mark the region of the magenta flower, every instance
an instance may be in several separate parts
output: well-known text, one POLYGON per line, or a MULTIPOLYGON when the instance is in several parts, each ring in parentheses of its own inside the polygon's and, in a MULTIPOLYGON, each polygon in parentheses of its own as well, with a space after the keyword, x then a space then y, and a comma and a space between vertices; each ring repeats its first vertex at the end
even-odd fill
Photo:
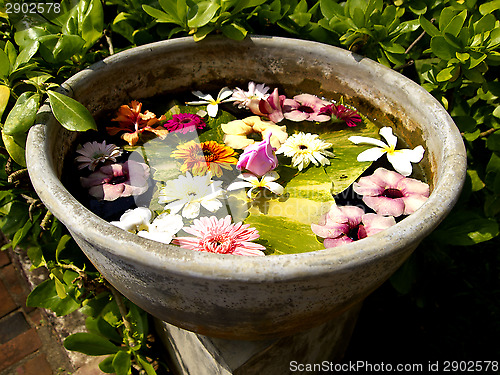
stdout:
POLYGON ((257 176, 262 176, 276 168, 278 161, 270 142, 270 140, 272 133, 268 132, 266 137, 263 141, 247 146, 239 158, 236 168, 239 170, 246 170, 257 176))
POLYGON ((216 216, 206 217, 202 217, 193 221, 193 225, 182 229, 195 237, 178 237, 173 240, 173 243, 185 248, 198 251, 202 251, 221 254, 229 254, 255 256, 263 256, 265 247, 259 244, 249 242, 258 238, 260 233, 254 228, 250 228, 248 224, 243 224, 239 222, 235 224, 231 224, 231 216, 228 215, 223 219, 218 220, 216 216))
POLYGON ((312 231, 318 236, 325 239, 323 243, 326 248, 334 247, 349 243, 375 234, 396 224, 394 217, 390 216, 384 216, 371 213, 365 214, 363 209, 356 206, 343 206, 339 207, 334 204, 331 208, 329 212, 322 217, 319 224, 311 224, 312 231))
POLYGON ((335 116, 339 120, 343 121, 350 127, 355 127, 357 123, 362 121, 361 116, 354 110, 347 108, 341 104, 337 105, 333 104, 330 104, 320 109, 320 113, 325 114, 329 116, 335 116))
POLYGON ((99 170, 93 173, 88 177, 81 177, 80 180, 83 187, 88 189, 89 194, 94 197, 101 200, 112 201, 122 197, 134 196, 142 194, 148 190, 148 181, 150 174, 150 168, 146 164, 130 160, 122 164, 114 164, 102 166, 99 170))
POLYGON ((378 168, 371 176, 361 177, 358 182, 353 184, 354 191, 358 194, 363 195, 362 201, 380 215, 391 215, 395 217, 402 215, 408 215, 416 211, 427 199, 429 195, 429 185, 415 179, 405 177, 399 173, 382 168, 378 168))
POLYGON ((203 119, 199 116, 195 114, 185 113, 180 114, 174 114, 172 119, 167 121, 164 125, 165 128, 171 132, 178 132, 184 134, 198 130, 204 129, 207 126, 203 119))
POLYGON ((255 106, 250 106, 251 111, 255 114, 262 116, 267 116, 272 122, 277 123, 283 120, 283 104, 286 98, 284 95, 279 95, 277 87, 275 88, 272 94, 265 99, 261 99, 259 102, 258 108, 253 107, 255 106))
POLYGON ((301 94, 293 97, 293 99, 284 99, 283 109, 284 117, 287 119, 298 122, 306 120, 311 121, 324 122, 329 120, 330 116, 321 112, 321 109, 330 103, 320 99, 316 96, 309 94, 301 94))

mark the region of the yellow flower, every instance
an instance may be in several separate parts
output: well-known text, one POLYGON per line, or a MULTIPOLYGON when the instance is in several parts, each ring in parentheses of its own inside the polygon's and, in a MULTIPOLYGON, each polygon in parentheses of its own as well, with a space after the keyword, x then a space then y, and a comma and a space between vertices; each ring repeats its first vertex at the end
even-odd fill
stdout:
POLYGON ((288 136, 286 132, 286 126, 279 126, 270 121, 262 121, 259 116, 251 116, 241 120, 234 120, 226 124, 222 124, 222 129, 225 133, 224 138, 224 142, 226 145, 235 149, 243 149, 257 141, 246 136, 254 134, 259 134, 264 140, 269 132, 272 134, 270 143, 273 148, 278 149, 286 140, 288 136))
POLYGON ((213 141, 198 143, 193 140, 178 146, 176 150, 171 153, 173 158, 185 160, 180 170, 183 172, 190 172, 196 176, 204 175, 209 171, 214 175, 218 177, 222 176, 222 169, 232 170, 231 165, 237 163, 236 155, 235 151, 231 148, 213 141))

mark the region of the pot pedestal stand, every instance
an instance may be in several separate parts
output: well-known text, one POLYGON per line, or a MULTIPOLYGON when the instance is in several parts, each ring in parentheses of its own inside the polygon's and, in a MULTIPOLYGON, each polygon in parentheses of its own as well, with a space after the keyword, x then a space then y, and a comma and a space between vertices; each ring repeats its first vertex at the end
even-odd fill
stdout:
POLYGON ((160 320, 155 320, 156 330, 169 353, 176 375, 285 375, 299 368, 300 364, 315 364, 319 367, 324 360, 334 364, 341 360, 347 347, 359 313, 362 303, 358 304, 326 323, 306 331, 282 338, 268 340, 252 341, 229 340, 205 336, 182 329, 160 320))

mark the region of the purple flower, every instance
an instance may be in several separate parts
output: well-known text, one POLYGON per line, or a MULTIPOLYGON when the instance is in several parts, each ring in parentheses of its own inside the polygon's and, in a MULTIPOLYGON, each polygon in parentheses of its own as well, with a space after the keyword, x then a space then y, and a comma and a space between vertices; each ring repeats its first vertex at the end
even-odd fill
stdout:
POLYGON ((278 161, 270 142, 270 140, 272 133, 268 132, 266 137, 263 141, 247 146, 239 158, 236 168, 240 171, 244 169, 252 173, 257 176, 262 176, 276 168, 278 161))
POLYGON ((321 109, 330 103, 320 99, 316 96, 309 94, 303 94, 292 97, 293 99, 284 99, 283 109, 284 117, 290 120, 298 122, 306 120, 311 121, 324 122, 329 120, 330 116, 321 112, 321 109))
POLYGON ((283 120, 283 104, 286 98, 284 95, 279 95, 277 87, 275 88, 272 94, 267 97, 267 99, 261 99, 257 108, 250 106, 251 111, 255 114, 262 116, 267 116, 272 122, 277 123, 283 120))
POLYGON ((195 114, 185 113, 179 114, 174 114, 172 119, 167 121, 164 125, 165 128, 171 132, 179 132, 183 134, 206 128, 206 124, 203 119, 199 116, 195 114))
POLYGON ((93 173, 87 178, 83 177, 80 178, 81 184, 84 188, 88 188, 89 195, 101 200, 112 201, 121 197, 125 197, 139 195, 145 193, 148 189, 148 181, 150 174, 150 168, 146 164, 130 160, 122 164, 116 164, 106 165, 102 167, 97 171, 93 173))
POLYGON ((365 214, 363 209, 355 206, 343 206, 339 207, 334 204, 331 208, 329 212, 322 217, 319 224, 311 224, 312 231, 318 236, 325 239, 323 243, 326 248, 334 247, 349 243, 375 234, 396 224, 394 217, 390 216, 384 216, 371 213, 365 214))
POLYGON ((363 200, 365 204, 379 214, 384 215, 391 215, 395 217, 402 215, 408 215, 416 211, 427 199, 429 195, 429 185, 415 179, 405 177, 399 173, 382 168, 379 168, 370 176, 360 178, 358 182, 353 184, 354 191, 358 194, 363 195, 363 200))
POLYGON ((325 114, 329 116, 335 116, 339 120, 343 121, 350 127, 355 127, 357 123, 362 121, 361 116, 357 112, 342 105, 330 104, 320 109, 320 113, 325 114))

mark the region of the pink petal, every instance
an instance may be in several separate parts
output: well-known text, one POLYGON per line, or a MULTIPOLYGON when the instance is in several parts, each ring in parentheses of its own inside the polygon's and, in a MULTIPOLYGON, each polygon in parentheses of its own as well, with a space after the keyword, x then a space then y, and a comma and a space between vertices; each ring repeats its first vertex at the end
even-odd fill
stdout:
POLYGON ((403 198, 390 198, 382 196, 374 196, 376 197, 368 196, 364 196, 362 199, 365 204, 372 209, 377 213, 381 215, 389 215, 397 217, 403 214, 405 209, 405 203, 403 198))
POLYGON ((323 243, 325 247, 325 248, 329 248, 336 247, 341 245, 346 244, 353 242, 353 240, 347 236, 340 236, 342 237, 334 238, 326 238, 323 243))
POLYGON ((375 234, 388 228, 396 224, 394 217, 390 216, 384 216, 371 213, 363 215, 362 221, 364 225, 364 229, 366 236, 370 236, 375 234))

